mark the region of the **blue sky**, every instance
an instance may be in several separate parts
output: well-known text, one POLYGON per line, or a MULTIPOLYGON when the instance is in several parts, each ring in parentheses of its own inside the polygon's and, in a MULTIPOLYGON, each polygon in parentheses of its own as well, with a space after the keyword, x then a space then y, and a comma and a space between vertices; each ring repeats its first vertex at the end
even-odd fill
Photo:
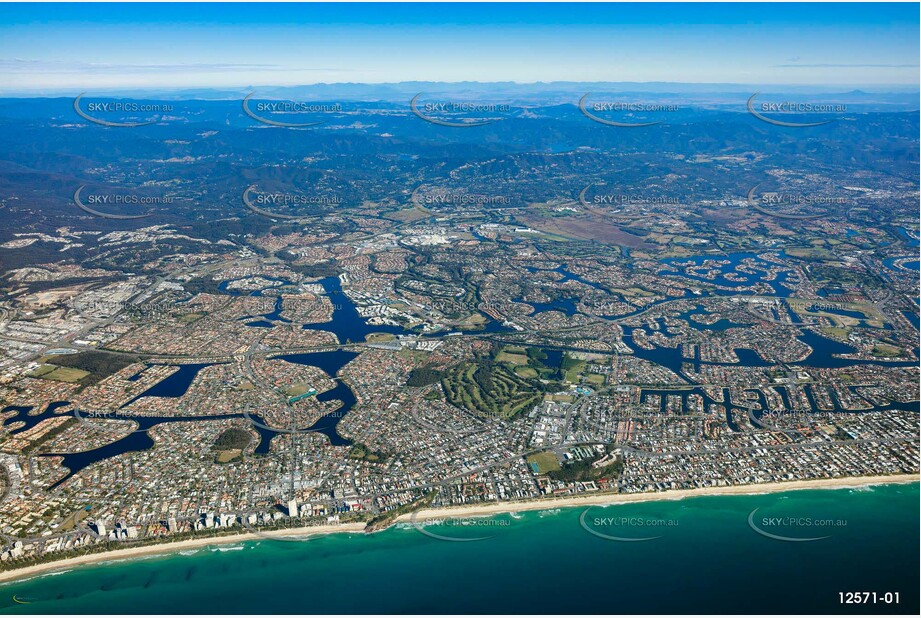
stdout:
POLYGON ((134 88, 235 87, 345 82, 450 81, 652 81, 773 85, 858 86, 917 85, 919 72, 919 4, 565 4, 355 4, 192 4, 0 5, 0 92, 134 88))

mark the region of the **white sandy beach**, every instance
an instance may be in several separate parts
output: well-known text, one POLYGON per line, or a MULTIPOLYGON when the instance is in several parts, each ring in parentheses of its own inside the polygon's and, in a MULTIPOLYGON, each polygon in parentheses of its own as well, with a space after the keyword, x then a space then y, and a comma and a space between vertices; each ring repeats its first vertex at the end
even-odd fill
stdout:
MULTIPOLYGON (((265 540, 267 537, 251 532, 215 537, 206 537, 159 544, 120 549, 100 553, 61 559, 56 561, 0 572, 0 583, 20 579, 47 572, 67 569, 75 566, 103 562, 136 558, 153 555, 173 553, 210 546, 233 544, 241 542, 265 540)), ((272 531, 268 534, 275 536, 304 537, 346 532, 363 532, 365 523, 352 523, 348 524, 315 526, 281 531, 272 531)))
MULTIPOLYGON (((492 503, 467 506, 420 510, 416 514, 416 520, 472 516, 482 516, 502 513, 597 505, 610 505, 663 500, 675 500, 703 496, 738 495, 752 495, 800 490, 857 488, 871 485, 912 483, 921 481, 919 475, 891 475, 886 476, 852 477, 836 479, 822 479, 707 488, 688 490, 676 490, 630 494, 593 493, 588 495, 572 496, 517 502, 492 503)), ((403 515, 396 521, 408 521, 412 515, 403 515)))
MULTIPOLYGON (((593 493, 588 495, 547 498, 527 501, 480 504, 467 506, 424 509, 414 513, 417 521, 436 519, 486 516, 503 513, 598 505, 610 505, 663 500, 675 500, 703 496, 748 495, 803 490, 856 488, 870 485, 916 483, 921 479, 918 475, 889 475, 770 483, 685 490, 628 494, 593 493)), ((17 580, 48 572, 59 571, 81 565, 172 553, 209 546, 232 544, 241 542, 265 540, 266 536, 250 532, 226 536, 192 539, 154 545, 128 548, 69 558, 0 572, 0 583, 17 580)), ((308 537, 336 533, 356 533, 364 531, 365 523, 349 523, 350 524, 316 526, 270 532, 271 536, 308 537)), ((399 516, 396 521, 410 521, 411 514, 399 516)))

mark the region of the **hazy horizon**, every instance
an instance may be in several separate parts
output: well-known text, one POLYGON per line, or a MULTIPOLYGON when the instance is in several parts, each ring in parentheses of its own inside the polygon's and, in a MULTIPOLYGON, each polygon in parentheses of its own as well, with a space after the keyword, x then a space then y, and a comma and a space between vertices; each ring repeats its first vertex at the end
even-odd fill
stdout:
POLYGON ((97 98, 138 98, 215 101, 236 100, 248 94, 271 98, 302 97, 326 98, 336 97, 343 101, 401 101, 422 91, 431 95, 450 95, 463 99, 493 98, 497 100, 538 102, 542 104, 564 103, 591 90, 596 94, 633 94, 648 98, 714 104, 733 104, 720 96, 735 99, 737 95, 746 98, 756 92, 766 95, 831 95, 843 99, 859 99, 863 97, 881 97, 866 102, 916 104, 921 88, 910 85, 833 85, 817 86, 782 84, 765 86, 741 83, 567 81, 535 82, 493 81, 433 81, 407 80, 398 82, 320 82, 284 85, 276 84, 187 87, 63 88, 51 88, 8 91, 0 90, 0 98, 31 99, 73 98, 79 95, 97 98))
POLYGON ((347 5, 237 4, 158 5, 153 3, 124 5, 0 5, 0 94, 126 89, 282 87, 316 84, 389 84, 411 82, 624 82, 751 85, 756 87, 919 88, 919 7, 915 4, 611 4, 542 4, 525 7, 513 4, 351 4, 347 5))

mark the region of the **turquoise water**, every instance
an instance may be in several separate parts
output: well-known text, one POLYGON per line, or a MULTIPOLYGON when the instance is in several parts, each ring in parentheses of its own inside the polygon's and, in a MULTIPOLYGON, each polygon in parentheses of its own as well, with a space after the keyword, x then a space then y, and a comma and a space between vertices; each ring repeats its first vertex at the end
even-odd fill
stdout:
POLYGON ((813 490, 754 496, 709 497, 593 508, 583 517, 586 527, 619 538, 660 538, 630 542, 605 540, 588 532, 579 524, 583 508, 503 515, 468 526, 428 525, 423 530, 454 538, 491 537, 481 541, 451 542, 432 538, 405 524, 374 535, 332 535, 304 542, 262 541, 123 562, 88 566, 0 586, 0 610, 4 613, 697 613, 748 612, 916 613, 918 609, 919 486, 915 484, 881 486, 857 490, 813 490), (839 606, 840 591, 900 592, 900 605, 839 606), (789 538, 829 537, 818 541, 781 542, 754 532, 747 521, 754 508, 753 520, 758 528, 789 538), (829 525, 775 525, 769 521, 780 517, 830 520, 829 525), (638 518, 614 527, 605 521, 613 517, 638 518))

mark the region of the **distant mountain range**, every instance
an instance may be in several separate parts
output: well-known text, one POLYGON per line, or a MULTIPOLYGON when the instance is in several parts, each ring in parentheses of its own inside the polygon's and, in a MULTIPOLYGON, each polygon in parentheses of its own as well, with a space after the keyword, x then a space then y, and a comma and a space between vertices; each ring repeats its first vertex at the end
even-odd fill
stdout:
MULTIPOLYGON (((187 89, 134 89, 90 91, 91 96, 120 98, 131 97, 165 100, 227 100, 240 99, 253 92, 259 97, 309 101, 356 101, 405 102, 417 94, 452 96, 455 100, 544 105, 573 103, 589 92, 594 96, 615 95, 645 101, 660 101, 704 107, 729 109, 744 107, 748 97, 757 92, 764 98, 775 100, 784 97, 821 97, 821 101, 861 106, 863 111, 909 111, 919 109, 919 88, 892 86, 862 89, 801 86, 767 86, 719 83, 620 82, 542 82, 534 83, 496 82, 431 82, 420 81, 376 84, 352 83, 325 83, 295 86, 248 86, 235 89, 197 88, 187 89)), ((77 96, 82 91, 66 89, 53 91, 11 92, 0 91, 0 98, 47 97, 77 96)))

